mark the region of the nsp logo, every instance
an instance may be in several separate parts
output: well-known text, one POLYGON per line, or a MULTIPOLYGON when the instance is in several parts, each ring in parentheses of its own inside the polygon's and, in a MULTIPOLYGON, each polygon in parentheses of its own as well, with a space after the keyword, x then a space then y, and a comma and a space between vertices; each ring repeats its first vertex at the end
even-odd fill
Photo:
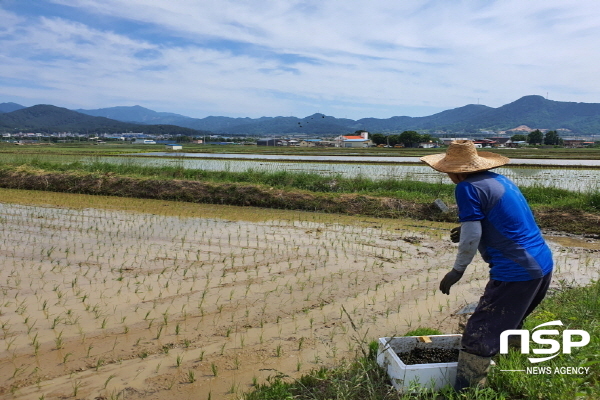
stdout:
MULTIPOLYGON (((532 331, 531 338, 535 343, 542 345, 549 345, 549 348, 532 349, 534 354, 552 354, 551 356, 538 358, 532 357, 527 359, 532 363, 537 363, 549 360, 557 356, 561 350, 561 346, 560 342, 554 339, 543 337, 551 335, 559 335, 558 329, 544 329, 538 330, 539 328, 549 326, 562 326, 563 324, 559 319, 536 326, 532 331)), ((562 332, 562 352, 565 354, 570 354, 572 348, 586 346, 590 341, 590 337, 589 333, 583 330, 573 330, 567 329, 562 332), (580 341, 573 341, 573 337, 579 337, 580 341)), ((520 336, 521 342, 521 354, 529 354, 529 330, 506 330, 500 334, 500 354, 508 354, 508 336, 515 335, 520 336)))

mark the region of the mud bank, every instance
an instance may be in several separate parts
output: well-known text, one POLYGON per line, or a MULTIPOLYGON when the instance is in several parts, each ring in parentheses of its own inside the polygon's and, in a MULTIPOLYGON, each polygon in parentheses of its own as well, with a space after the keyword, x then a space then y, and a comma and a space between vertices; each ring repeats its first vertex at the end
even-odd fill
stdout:
MULTIPOLYGON (((179 201, 198 203, 260 207, 293 210, 299 210, 390 218, 407 218, 432 221, 451 222, 456 220, 455 207, 451 206, 450 212, 443 213, 433 205, 393 198, 355 194, 321 193, 299 190, 284 190, 266 186, 241 183, 222 183, 182 180, 128 177, 110 173, 105 174, 55 172, 19 168, 0 170, 0 188, 35 190, 70 193, 179 201)), ((546 208, 533 210, 542 229, 600 238, 600 215, 584 212, 580 210, 568 210, 546 208)))
POLYGON ((240 183, 221 183, 181 180, 168 180, 128 177, 111 174, 65 173, 17 169, 0 171, 0 188, 36 190, 71 193, 167 200, 214 204, 264 207, 282 209, 313 211, 382 217, 405 217, 449 222, 455 220, 455 213, 443 213, 430 205, 386 197, 380 197, 351 194, 340 194, 320 193, 297 190, 290 191, 264 186, 240 183))

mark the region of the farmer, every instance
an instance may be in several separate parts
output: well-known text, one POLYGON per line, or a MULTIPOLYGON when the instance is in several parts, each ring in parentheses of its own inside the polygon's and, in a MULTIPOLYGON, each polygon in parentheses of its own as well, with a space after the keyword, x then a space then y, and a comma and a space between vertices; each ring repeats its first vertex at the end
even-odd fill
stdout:
POLYGON ((471 262, 477 250, 490 268, 490 279, 474 312, 468 321, 463 336, 459 356, 456 381, 454 386, 457 392, 470 386, 485 385, 491 357, 499 352, 500 333, 509 329, 521 329, 524 320, 544 298, 551 280, 553 265, 552 254, 544 240, 525 199, 516 185, 507 178, 489 170, 508 163, 510 159, 491 152, 477 152, 472 141, 458 139, 450 144, 446 153, 425 156, 420 159, 436 170, 447 174, 456 185, 455 194, 461 226, 454 229, 451 236, 459 242, 457 255, 452 270, 445 275, 440 284, 440 291, 449 296, 451 286, 461 279, 466 268, 471 262))

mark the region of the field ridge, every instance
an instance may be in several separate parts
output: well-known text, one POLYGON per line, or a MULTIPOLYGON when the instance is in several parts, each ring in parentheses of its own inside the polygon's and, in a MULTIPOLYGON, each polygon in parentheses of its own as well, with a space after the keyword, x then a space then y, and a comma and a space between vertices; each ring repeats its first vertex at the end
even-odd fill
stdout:
MULTIPOLYGON (((126 176, 113 173, 67 172, 55 172, 24 166, 6 167, 0 170, 0 187, 10 189, 20 189, 152 199, 182 201, 186 202, 287 209, 389 218, 405 217, 414 219, 451 222, 456 221, 456 205, 449 204, 450 212, 441 212, 434 204, 383 196, 374 196, 352 193, 325 193, 298 189, 276 188, 261 184, 232 182, 218 182, 126 176)), ((552 207, 534 207, 534 212, 539 224, 543 229, 598 238, 600 234, 600 215, 577 209, 563 209, 552 207)))

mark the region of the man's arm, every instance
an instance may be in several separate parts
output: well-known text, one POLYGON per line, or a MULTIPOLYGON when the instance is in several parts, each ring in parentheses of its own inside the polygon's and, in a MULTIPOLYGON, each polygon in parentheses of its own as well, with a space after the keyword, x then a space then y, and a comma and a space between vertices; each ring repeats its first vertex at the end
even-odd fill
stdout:
POLYGON ((448 272, 440 283, 440 290, 445 294, 449 295, 450 291, 450 287, 461 279, 466 268, 471 262, 477 251, 481 237, 482 232, 481 221, 467 221, 462 223, 461 222, 460 237, 458 251, 453 268, 450 272, 448 272))
POLYGON ((462 223, 461 224, 461 230, 458 251, 453 269, 454 269, 460 272, 464 272, 466 268, 471 262, 477 251, 482 233, 481 221, 467 221, 462 223))

